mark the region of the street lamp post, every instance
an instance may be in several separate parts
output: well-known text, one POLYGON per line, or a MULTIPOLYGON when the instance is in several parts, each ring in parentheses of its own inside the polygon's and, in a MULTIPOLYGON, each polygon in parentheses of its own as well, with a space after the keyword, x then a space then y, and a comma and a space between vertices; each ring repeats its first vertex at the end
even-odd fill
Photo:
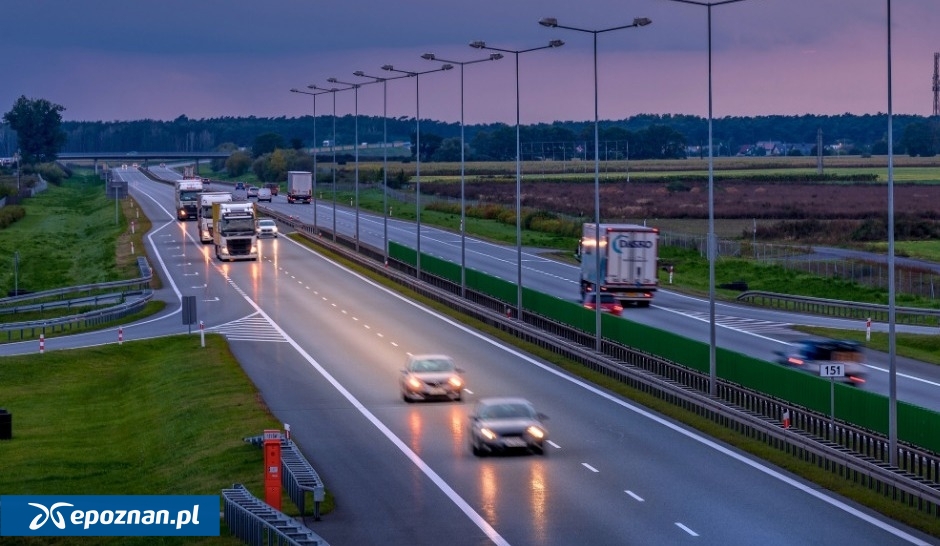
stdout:
POLYGON ((461 129, 460 138, 460 156, 461 214, 460 226, 461 242, 461 298, 466 296, 466 251, 465 184, 465 135, 464 130, 465 126, 464 119, 464 65, 498 60, 504 57, 501 53, 494 53, 485 58, 468 61, 451 61, 440 58, 432 53, 424 53, 421 58, 428 60, 434 60, 445 63, 460 65, 460 125, 461 129))
POLYGON ((410 77, 406 75, 389 78, 378 77, 365 74, 363 71, 357 71, 353 74, 358 77, 372 79, 374 84, 380 82, 383 84, 383 208, 383 263, 388 266, 388 156, 388 136, 387 123, 388 119, 387 110, 387 81, 393 79, 398 79, 410 77))
POLYGON ((898 463, 897 397, 896 340, 895 259, 894 200, 893 143, 892 69, 891 38, 891 0, 887 0, 887 102, 888 130, 887 134, 888 144, 888 274, 889 296, 888 320, 889 368, 889 463, 896 467, 898 463))
POLYGON ((444 71, 452 69, 454 65, 446 64, 437 69, 419 72, 407 71, 394 68, 391 64, 381 66, 382 70, 400 73, 406 75, 403 77, 414 77, 416 84, 416 140, 415 144, 416 150, 416 190, 415 194, 416 200, 416 277, 420 282, 421 278, 421 229, 420 214, 421 210, 420 191, 420 162, 421 158, 420 137, 420 75, 436 72, 444 71))
POLYGON ((599 293, 601 269, 600 246, 600 209, 599 186, 599 119, 598 96, 597 41, 598 34, 624 29, 649 25, 652 21, 647 18, 635 18, 631 24, 608 28, 600 30, 591 30, 562 25, 558 24, 557 18, 543 18, 538 24, 551 28, 559 28, 593 34, 593 74, 594 96, 594 183, 595 229, 596 245, 594 250, 596 279, 594 295, 595 299, 595 326, 596 330, 595 349, 600 351, 602 347, 602 327, 600 297, 599 293))
POLYGON ((708 223, 707 248, 709 268, 709 392, 713 397, 717 392, 716 333, 715 310, 715 263, 717 251, 717 244, 714 226, 714 201, 713 124, 712 75, 712 7, 716 6, 744 1, 745 0, 720 0, 716 1, 696 0, 670 0, 670 1, 707 7, 708 79, 708 223))
POLYGON ((521 157, 520 132, 520 104, 519 81, 519 54, 545 49, 561 47, 565 43, 561 40, 552 40, 547 45, 520 50, 503 49, 489 46, 483 41, 474 41, 469 44, 472 48, 490 50, 505 53, 510 53, 514 55, 515 61, 516 128, 516 207, 517 269, 517 318, 522 318, 522 248, 521 225, 521 157))
POLYGON ((332 163, 332 238, 335 243, 337 239, 336 213, 336 92, 345 91, 351 89, 351 87, 342 89, 334 87, 329 89, 319 87, 311 83, 308 88, 319 90, 324 92, 328 92, 332 94, 333 109, 332 120, 332 138, 331 143, 332 163))
POLYGON ((359 148, 358 125, 358 91, 362 84, 357 84, 339 81, 336 77, 328 78, 328 82, 350 86, 354 91, 354 161, 355 165, 354 170, 355 221, 355 247, 357 254, 359 250, 360 235, 359 230, 359 148))
POLYGON ((314 234, 319 235, 317 215, 317 207, 318 209, 316 190, 317 192, 317 146, 316 123, 317 119, 316 108, 316 96, 330 92, 328 91, 323 91, 316 93, 308 92, 293 88, 291 92, 309 95, 313 97, 313 142, 312 146, 313 154, 313 186, 312 190, 313 208, 313 214, 314 234))

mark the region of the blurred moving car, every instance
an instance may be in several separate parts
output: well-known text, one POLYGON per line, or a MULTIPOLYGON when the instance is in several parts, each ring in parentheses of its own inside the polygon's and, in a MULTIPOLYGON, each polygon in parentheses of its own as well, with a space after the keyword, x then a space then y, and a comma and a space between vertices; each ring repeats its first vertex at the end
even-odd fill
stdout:
POLYGON ((266 218, 258 220, 257 231, 257 236, 261 238, 269 237, 278 238, 278 229, 275 221, 271 219, 266 218))
POLYGON ((619 317, 622 313, 624 308, 618 299, 613 294, 607 293, 596 293, 590 292, 585 295, 582 305, 586 308, 593 310, 596 308, 597 297, 600 298, 601 311, 610 313, 619 317))
POLYGON ((521 398, 485 398, 477 402, 470 416, 469 433, 469 440, 472 453, 476 456, 482 456, 491 453, 515 450, 533 452, 545 455, 544 445, 548 438, 548 433, 543 423, 548 418, 543 414, 539 413, 529 401, 521 398))
POLYGON ((406 366, 402 371, 399 381, 402 398, 407 402, 440 398, 458 401, 462 400, 462 392, 464 385, 463 370, 457 367, 454 362, 449 356, 438 354, 420 354, 409 356, 406 366))
POLYGON ((272 194, 270 189, 266 188, 257 188, 256 198, 258 202, 264 201, 272 202, 272 194))
POLYGON ((788 351, 774 351, 778 356, 778 363, 797 368, 819 376, 820 366, 828 364, 843 364, 845 377, 835 379, 857 385, 864 384, 866 372, 864 361, 864 356, 861 345, 857 342, 849 340, 837 340, 824 339, 820 340, 802 340, 794 344, 793 348, 788 351))
POLYGON ((279 192, 279 183, 265 183, 263 187, 268 188, 271 192, 272 195, 277 196, 279 192))
POLYGON ((258 187, 253 185, 249 185, 247 188, 247 194, 248 198, 255 197, 257 197, 259 188, 258 187))

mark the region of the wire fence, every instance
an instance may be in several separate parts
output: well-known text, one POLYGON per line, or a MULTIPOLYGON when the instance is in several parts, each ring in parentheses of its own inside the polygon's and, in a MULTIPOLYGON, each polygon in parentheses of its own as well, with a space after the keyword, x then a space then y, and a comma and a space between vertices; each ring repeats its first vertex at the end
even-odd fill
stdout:
MULTIPOLYGON (((717 258, 728 257, 753 259, 758 262, 780 266, 787 270, 802 272, 821 277, 842 279, 857 284, 887 291, 889 284, 887 263, 857 259, 836 259, 817 256, 809 246, 789 245, 718 239, 717 244, 717 258)), ((936 300, 940 292, 940 275, 930 270, 895 264, 895 293, 936 300)), ((697 251, 703 257, 707 257, 707 240, 706 236, 664 232, 660 232, 660 245, 682 248, 697 251)))

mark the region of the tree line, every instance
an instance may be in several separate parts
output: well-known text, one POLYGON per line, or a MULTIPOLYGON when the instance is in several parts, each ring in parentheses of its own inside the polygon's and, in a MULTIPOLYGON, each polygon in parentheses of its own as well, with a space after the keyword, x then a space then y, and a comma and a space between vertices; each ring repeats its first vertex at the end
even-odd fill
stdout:
MULTIPOLYGON (((253 160, 271 150, 256 149, 260 136, 277 140, 279 148, 298 150, 323 146, 326 140, 338 146, 354 144, 357 131, 359 142, 410 141, 412 157, 427 161, 457 161, 461 158, 460 124, 421 119, 420 150, 414 120, 405 116, 386 119, 379 116, 336 116, 335 126, 333 116, 311 116, 266 118, 250 117, 191 119, 184 115, 170 121, 145 119, 132 121, 61 121, 61 113, 65 108, 43 99, 27 99, 24 95, 4 114, 0 134, 0 156, 10 157, 17 150, 43 161, 59 152, 137 152, 158 151, 189 152, 246 150, 253 160)), ((807 115, 795 116, 724 117, 713 120, 714 153, 721 156, 738 155, 746 146, 769 141, 803 145, 801 150, 810 150, 820 132, 828 150, 838 143, 839 154, 887 154, 887 114, 807 115)), ((601 159, 667 159, 707 154, 708 121, 700 116, 644 114, 618 120, 600 121, 598 147, 601 159)), ((594 123, 589 121, 558 121, 520 126, 519 145, 522 159, 594 159, 594 123)), ((464 155, 470 161, 503 161, 516 159, 516 127, 501 123, 466 125, 464 155)), ((928 156, 940 153, 940 119, 909 115, 894 115, 895 153, 928 156)))

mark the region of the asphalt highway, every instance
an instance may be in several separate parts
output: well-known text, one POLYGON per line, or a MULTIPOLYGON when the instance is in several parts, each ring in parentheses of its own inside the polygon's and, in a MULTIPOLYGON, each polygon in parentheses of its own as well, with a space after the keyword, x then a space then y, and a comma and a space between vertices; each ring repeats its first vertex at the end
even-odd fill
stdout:
MULTIPOLYGON (((197 295, 199 315, 209 331, 222 333, 276 418, 291 425, 293 436, 337 500, 335 511, 308 525, 333 545, 511 544, 696 544, 747 545, 838 544, 871 545, 940 543, 683 426, 416 304, 284 237, 262 241, 262 258, 255 262, 218 263, 207 245, 199 244, 194 223, 176 223, 169 186, 154 183, 135 172, 127 172, 131 192, 154 223, 148 242, 168 285, 163 294, 172 304, 163 315, 124 329, 125 340, 188 331, 180 321, 178 295, 197 295), (467 446, 467 415, 475 399, 506 395, 526 397, 549 416, 550 445, 546 454, 476 458, 467 446), (397 378, 409 352, 446 352, 466 371, 466 402, 405 404, 398 393, 397 378)), ((47 340, 47 350, 114 341, 114 331, 47 340)), ((261 432, 242 430, 238 423, 220 423, 239 437, 261 432)), ((313 208, 294 204, 294 210, 313 208)))

